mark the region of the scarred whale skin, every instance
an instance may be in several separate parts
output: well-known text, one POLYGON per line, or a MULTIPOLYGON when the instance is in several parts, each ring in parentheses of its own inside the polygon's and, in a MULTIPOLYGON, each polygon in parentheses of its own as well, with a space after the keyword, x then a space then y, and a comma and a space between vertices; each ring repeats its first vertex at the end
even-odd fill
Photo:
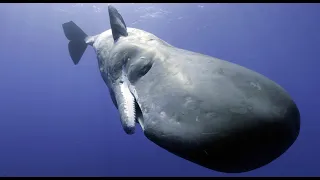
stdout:
POLYGON ((175 47, 171 45, 152 34, 139 29, 127 28, 123 19, 114 7, 109 6, 109 12, 111 29, 95 36, 88 36, 71 21, 63 25, 65 34, 69 41, 69 51, 74 63, 78 63, 87 45, 93 46, 97 54, 101 74, 109 89, 112 100, 119 111, 123 129, 129 134, 133 134, 136 122, 140 124, 146 137, 159 146, 178 156, 213 170, 230 173, 238 173, 253 170, 268 164, 283 154, 297 139, 300 129, 300 115, 297 106, 285 90, 273 81, 262 75, 239 65, 215 58, 175 47))

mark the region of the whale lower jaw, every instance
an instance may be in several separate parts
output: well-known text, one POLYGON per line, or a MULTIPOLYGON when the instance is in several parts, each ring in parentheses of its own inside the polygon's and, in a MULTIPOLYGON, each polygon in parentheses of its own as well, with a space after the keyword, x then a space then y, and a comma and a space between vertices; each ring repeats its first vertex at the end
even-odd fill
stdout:
POLYGON ((121 81, 116 84, 114 88, 115 90, 115 96, 117 103, 119 113, 122 126, 124 130, 127 134, 134 134, 135 132, 136 113, 135 100, 128 88, 126 82, 125 82, 121 80, 121 81))
POLYGON ((136 123, 140 124, 140 125, 143 131, 144 130, 144 126, 143 124, 144 120, 142 112, 138 102, 138 96, 135 90, 134 86, 131 85, 130 81, 129 81, 125 72, 122 72, 122 74, 119 80, 114 85, 113 89, 115 93, 115 97, 117 104, 121 122, 123 128, 126 133, 130 135, 135 133, 135 125, 136 123))

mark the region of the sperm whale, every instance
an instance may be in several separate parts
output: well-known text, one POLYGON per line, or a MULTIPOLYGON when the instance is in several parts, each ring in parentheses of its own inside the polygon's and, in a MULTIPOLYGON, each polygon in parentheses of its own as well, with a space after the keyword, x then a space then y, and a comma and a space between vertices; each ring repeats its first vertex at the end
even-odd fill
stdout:
POLYGON ((244 67, 227 61, 176 47, 162 40, 153 34, 139 29, 127 27, 124 20, 116 8, 110 5, 108 9, 111 28, 97 35, 89 36, 72 21, 62 24, 64 33, 68 40, 69 53, 74 64, 78 64, 88 45, 93 47, 96 52, 101 75, 109 90, 112 101, 119 113, 122 126, 126 134, 134 134, 137 123, 141 126, 145 136, 151 141, 170 152, 180 157, 212 170, 229 173, 238 173, 257 169, 275 160, 290 148, 297 138, 300 131, 300 114, 297 106, 290 96, 280 85, 260 74, 244 67))

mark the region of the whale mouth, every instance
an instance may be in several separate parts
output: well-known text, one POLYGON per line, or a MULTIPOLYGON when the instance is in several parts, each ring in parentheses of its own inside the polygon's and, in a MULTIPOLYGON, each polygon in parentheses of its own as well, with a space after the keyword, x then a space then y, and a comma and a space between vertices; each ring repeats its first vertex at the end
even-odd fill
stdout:
POLYGON ((143 126, 144 119, 142 111, 139 105, 135 96, 133 94, 134 98, 135 103, 134 101, 134 103, 136 115, 135 119, 137 124, 139 124, 143 131, 144 131, 144 124, 143 126))
POLYGON ((126 83, 129 90, 133 98, 134 102, 133 104, 134 104, 135 117, 135 121, 138 125, 139 124, 143 131, 144 131, 144 127, 143 122, 144 124, 144 119, 142 111, 138 101, 139 98, 136 90, 133 84, 131 84, 130 80, 129 80, 126 72, 124 66, 122 68, 122 73, 123 71, 124 78, 123 78, 126 83))

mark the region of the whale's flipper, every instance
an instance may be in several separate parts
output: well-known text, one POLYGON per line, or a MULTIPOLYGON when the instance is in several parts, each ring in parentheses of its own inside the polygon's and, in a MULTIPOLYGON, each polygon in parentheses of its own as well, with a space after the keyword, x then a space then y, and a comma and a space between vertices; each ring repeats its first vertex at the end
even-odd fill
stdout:
POLYGON ((121 76, 123 76, 121 80, 114 85, 115 94, 115 98, 117 103, 118 110, 120 114, 120 118, 122 126, 124 130, 127 134, 132 134, 135 132, 136 114, 135 101, 134 97, 130 91, 128 86, 128 82, 124 74, 121 76))
POLYGON ((114 41, 117 41, 120 36, 128 36, 126 25, 122 17, 118 12, 117 9, 110 5, 108 7, 110 21, 110 25, 112 30, 112 33, 114 41))
POLYGON ((68 40, 70 40, 69 44, 68 45, 69 53, 75 65, 78 64, 81 58, 87 47, 87 44, 86 39, 88 39, 88 35, 79 27, 72 21, 65 23, 62 25, 64 32, 64 33, 68 40))

